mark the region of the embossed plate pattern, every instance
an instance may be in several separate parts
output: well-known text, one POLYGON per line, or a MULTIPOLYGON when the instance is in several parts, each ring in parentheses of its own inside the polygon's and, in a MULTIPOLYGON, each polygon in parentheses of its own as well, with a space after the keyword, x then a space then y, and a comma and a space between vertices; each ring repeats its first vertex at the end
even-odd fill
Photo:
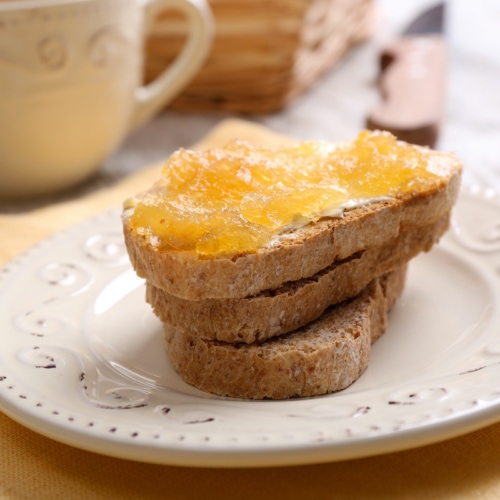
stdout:
POLYGON ((462 191, 452 228, 435 250, 412 261, 406 292, 391 314, 388 332, 374 344, 369 368, 356 383, 343 392, 323 397, 285 401, 240 401, 209 396, 185 384, 171 368, 163 351, 160 325, 144 302, 144 285, 132 271, 123 245, 118 211, 104 213, 38 244, 0 270, 0 408, 15 420, 44 435, 81 448, 113 456, 149 462, 197 466, 261 466, 313 463, 366 456, 413 447, 452 437, 500 420, 500 201, 495 193, 471 187, 462 191))

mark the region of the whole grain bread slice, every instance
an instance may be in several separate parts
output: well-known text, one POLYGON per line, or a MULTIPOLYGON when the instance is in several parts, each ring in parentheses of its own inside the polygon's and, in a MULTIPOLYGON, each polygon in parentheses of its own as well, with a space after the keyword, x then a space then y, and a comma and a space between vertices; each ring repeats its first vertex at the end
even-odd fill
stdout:
POLYGON ((325 218, 282 236, 273 243, 254 252, 228 257, 204 258, 195 252, 157 249, 147 237, 133 232, 124 215, 124 236, 131 263, 139 276, 147 279, 150 284, 171 294, 187 300, 200 300, 210 298, 242 298, 280 287, 284 283, 310 277, 338 261, 370 248, 386 244, 408 229, 427 225, 438 221, 448 213, 457 199, 460 181, 460 168, 452 168, 448 174, 426 191, 418 193, 406 194, 390 200, 374 202, 345 212, 341 218, 325 218))
POLYGON ((198 336, 176 330, 168 325, 164 326, 165 343, 171 363, 185 381, 201 390, 223 396, 248 399, 280 399, 317 396, 345 389, 359 378, 368 365, 371 345, 387 328, 388 313, 403 290, 406 268, 402 267, 372 281, 358 297, 330 308, 318 319, 291 333, 268 340, 261 344, 234 344, 217 341, 204 340, 198 336))
POLYGON ((427 225, 408 228, 386 244, 359 252, 335 263, 309 278, 287 283, 274 290, 264 291, 254 296, 241 299, 208 299, 197 301, 186 300, 172 295, 148 282, 146 284, 146 299, 160 320, 174 328, 208 340, 218 340, 226 342, 242 342, 246 343, 261 342, 269 338, 292 331, 318 318, 328 306, 335 304, 357 295, 375 278, 403 265, 420 252, 429 250, 439 239, 446 230, 449 222, 449 213, 437 221, 427 225))

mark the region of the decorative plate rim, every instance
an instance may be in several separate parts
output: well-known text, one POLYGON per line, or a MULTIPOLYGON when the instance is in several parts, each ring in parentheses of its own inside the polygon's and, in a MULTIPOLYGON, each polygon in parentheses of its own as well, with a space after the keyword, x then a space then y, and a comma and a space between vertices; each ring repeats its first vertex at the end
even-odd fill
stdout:
MULTIPOLYGON (((431 373, 381 387, 355 386, 335 395, 287 401, 239 401, 208 396, 186 386, 167 370, 163 375, 170 385, 165 388, 156 372, 151 375, 131 364, 117 362, 122 353, 114 335, 102 329, 103 321, 127 324, 144 314, 143 304, 125 308, 141 286, 130 278, 130 268, 122 242, 119 209, 104 212, 49 237, 30 248, 0 269, 0 340, 6 347, 0 355, 0 409, 19 423, 50 438, 86 450, 126 459, 165 464, 210 467, 245 467, 306 464, 357 458, 417 447, 464 434, 500 420, 500 389, 493 383, 500 373, 500 342, 493 333, 500 320, 500 223, 493 214, 500 208, 500 196, 493 190, 471 185, 462 188, 452 228, 437 249, 419 264, 419 273, 430 263, 434 266, 448 262, 466 284, 473 285, 477 294, 491 298, 492 306, 471 326, 477 330, 460 335, 473 347, 467 360, 458 346, 445 346, 442 352, 456 352, 451 365, 431 373), (113 293, 104 291, 113 283, 130 287, 114 305, 113 293), (370 404, 360 404, 359 394, 371 395, 370 404), (476 228, 477 213, 485 227, 476 228), (24 291, 29 282, 31 297, 24 291), (237 421, 248 427, 238 428, 237 421)), ((464 324, 480 312, 478 298, 473 313, 464 312, 464 324)), ((141 317, 147 331, 153 323, 141 317)))

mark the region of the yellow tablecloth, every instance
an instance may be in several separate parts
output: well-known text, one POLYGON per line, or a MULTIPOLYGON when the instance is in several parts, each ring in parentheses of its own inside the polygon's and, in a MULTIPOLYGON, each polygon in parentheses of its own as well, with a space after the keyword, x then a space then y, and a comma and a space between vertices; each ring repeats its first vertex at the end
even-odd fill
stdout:
MULTIPOLYGON (((373 457, 342 462, 314 465, 260 469, 203 469, 145 464, 102 456, 63 445, 28 430, 0 413, 0 499, 61 499, 164 498, 173 499, 250 498, 254 499, 333 498, 429 498, 500 499, 500 423, 478 431, 440 443, 411 450, 373 457)), ((39 239, 98 212, 119 205, 127 196, 148 186, 157 175, 158 165, 143 170, 112 187, 72 201, 51 205, 26 214, 0 215, 0 265, 4 263, 39 239)), ((239 121, 224 121, 199 145, 218 144, 233 136, 272 143, 284 139, 254 125, 239 121)))

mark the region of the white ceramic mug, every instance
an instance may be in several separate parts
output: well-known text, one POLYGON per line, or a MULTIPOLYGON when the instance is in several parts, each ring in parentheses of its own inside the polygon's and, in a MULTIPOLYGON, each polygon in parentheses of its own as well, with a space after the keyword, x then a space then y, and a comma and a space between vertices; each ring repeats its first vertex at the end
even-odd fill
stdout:
POLYGON ((208 53, 213 35, 212 16, 204 0, 13 0, 0 3, 0 197, 30 196, 52 192, 76 184, 95 172, 131 129, 145 122, 181 90, 200 67, 208 53), (188 39, 179 57, 155 80, 146 86, 141 86, 143 63, 143 42, 148 23, 161 9, 175 9, 183 12, 189 22, 188 39))

